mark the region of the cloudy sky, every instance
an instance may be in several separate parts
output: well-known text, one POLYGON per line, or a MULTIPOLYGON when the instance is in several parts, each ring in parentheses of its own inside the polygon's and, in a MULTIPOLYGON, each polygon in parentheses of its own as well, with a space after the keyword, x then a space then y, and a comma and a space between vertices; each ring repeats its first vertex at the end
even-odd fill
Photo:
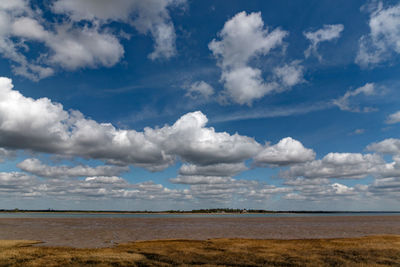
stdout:
POLYGON ((142 0, 13 0, 0 3, 0 208, 41 209, 80 209, 155 210, 227 207, 285 210, 398 210, 400 197, 400 1, 258 0, 246 1, 142 0))

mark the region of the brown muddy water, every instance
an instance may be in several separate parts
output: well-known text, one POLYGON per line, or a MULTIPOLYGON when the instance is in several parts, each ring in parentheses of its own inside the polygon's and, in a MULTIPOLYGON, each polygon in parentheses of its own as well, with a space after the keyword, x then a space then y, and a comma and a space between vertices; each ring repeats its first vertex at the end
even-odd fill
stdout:
POLYGON ((298 239, 359 237, 363 236, 392 234, 400 235, 400 215, 394 216, 339 216, 287 217, 222 217, 200 218, 0 218, 0 240, 40 240, 44 246, 68 246, 82 248, 110 247, 120 243, 141 240, 176 239, 195 239, 202 240, 212 238, 241 238, 264 239, 298 239))

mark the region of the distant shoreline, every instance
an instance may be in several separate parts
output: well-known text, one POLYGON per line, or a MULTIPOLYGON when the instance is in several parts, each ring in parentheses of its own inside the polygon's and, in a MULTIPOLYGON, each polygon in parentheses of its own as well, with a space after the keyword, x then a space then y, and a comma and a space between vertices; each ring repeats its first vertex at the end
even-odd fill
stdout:
POLYGON ((0 213, 80 213, 103 214, 340 214, 347 213, 351 214, 364 213, 400 213, 400 211, 310 211, 306 210, 292 211, 280 211, 258 210, 232 210, 216 209, 204 210, 206 209, 198 210, 185 211, 179 210, 157 211, 129 211, 107 210, 55 210, 51 209, 43 210, 31 210, 9 209, 0 209, 0 213))

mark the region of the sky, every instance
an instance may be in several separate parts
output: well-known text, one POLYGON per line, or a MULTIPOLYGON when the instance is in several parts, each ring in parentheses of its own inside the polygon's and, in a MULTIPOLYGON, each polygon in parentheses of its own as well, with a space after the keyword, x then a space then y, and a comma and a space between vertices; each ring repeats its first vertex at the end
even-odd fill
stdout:
POLYGON ((400 186, 400 9, 400 1, 254 0, 249 1, 141 0, 13 0, 0 3, 0 209, 163 210, 187 210, 205 208, 237 208, 279 210, 399 210, 400 186))

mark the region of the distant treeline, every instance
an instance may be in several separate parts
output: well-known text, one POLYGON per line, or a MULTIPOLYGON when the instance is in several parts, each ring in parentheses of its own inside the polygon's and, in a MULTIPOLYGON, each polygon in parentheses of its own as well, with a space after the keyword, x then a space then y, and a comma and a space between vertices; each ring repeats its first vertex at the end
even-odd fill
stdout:
POLYGON ((201 213, 256 213, 260 214, 261 213, 400 213, 400 211, 318 211, 296 210, 280 211, 257 209, 244 209, 222 208, 203 209, 189 210, 177 210, 155 211, 150 211, 146 210, 142 211, 129 211, 107 210, 55 210, 53 209, 39 210, 15 209, 0 209, 0 212, 41 212, 64 213, 119 213, 123 214, 136 213, 147 213, 145 214, 154 213, 171 213, 175 214, 196 213, 200 214, 201 213))

